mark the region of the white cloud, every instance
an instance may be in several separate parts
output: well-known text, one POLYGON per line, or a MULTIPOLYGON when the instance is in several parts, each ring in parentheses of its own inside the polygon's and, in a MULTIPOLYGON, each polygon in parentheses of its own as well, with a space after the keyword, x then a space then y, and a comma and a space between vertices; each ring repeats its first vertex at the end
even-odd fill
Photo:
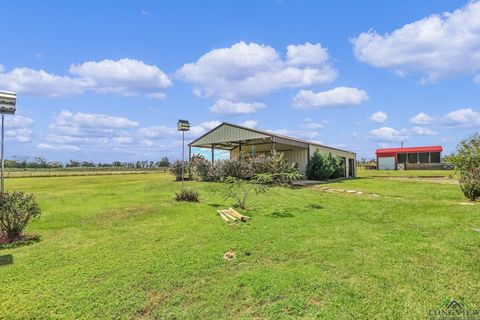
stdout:
POLYGON ((415 134, 420 135, 427 135, 425 136, 433 135, 437 135, 438 133, 428 128, 422 127, 414 127, 410 130, 415 134))
POLYGON ((319 129, 323 128, 325 126, 321 123, 320 123, 313 122, 313 120, 309 118, 305 118, 307 119, 304 119, 304 123, 302 125, 303 128, 312 130, 319 129))
POLYGON ((164 126, 165 125, 157 125, 159 126, 154 126, 143 128, 141 128, 138 130, 141 136, 148 138, 165 139, 173 137, 177 134, 177 132, 176 128, 164 126))
POLYGON ((120 150, 123 146, 135 143, 135 138, 133 130, 138 127, 138 122, 131 120, 127 118, 101 114, 73 113, 67 110, 62 110, 49 125, 50 132, 42 136, 42 141, 37 147, 44 150, 63 151, 81 151, 89 152, 91 151, 120 150))
POLYGON ((432 123, 434 119, 434 117, 422 112, 418 113, 418 114, 411 118, 409 122, 412 124, 423 125, 432 123))
POLYGON ((66 76, 60 76, 53 74, 51 74, 43 70, 36 70, 28 68, 16 68, 9 72, 0 71, 0 86, 6 90, 33 96, 39 96, 51 98, 56 98, 76 94, 81 94, 93 87, 94 84, 90 81, 86 79, 76 79, 66 76))
POLYGON ((138 127, 138 122, 129 119, 124 117, 118 117, 101 114, 94 114, 78 113, 74 114, 67 110, 64 110, 56 116, 54 121, 50 124, 49 128, 68 135, 85 136, 107 134, 112 134, 118 129, 128 129, 138 127))
POLYGON ((31 128, 34 122, 34 119, 21 115, 9 115, 5 117, 5 126, 7 129, 5 132, 6 139, 24 143, 32 141, 33 132, 31 128))
POLYGON ((286 136, 290 137, 307 139, 312 141, 313 142, 317 142, 312 140, 317 138, 321 135, 318 131, 312 130, 294 130, 282 128, 280 129, 276 129, 266 130, 267 132, 271 132, 277 134, 286 136))
MULTIPOLYGON (((175 139, 181 139, 181 132, 177 131, 176 127, 170 127, 162 125, 157 126, 145 127, 138 130, 139 135, 144 138, 161 140, 168 139, 170 140, 175 139)), ((221 121, 209 121, 203 122, 197 125, 191 125, 190 130, 185 133, 186 137, 190 138, 193 137, 197 137, 214 128, 221 124, 221 121)))
POLYGON ((308 44, 290 47, 287 60, 283 60, 275 49, 267 45, 262 45, 254 43, 246 43, 241 41, 228 48, 213 49, 202 56, 195 62, 183 65, 177 72, 178 76, 185 81, 194 84, 194 94, 203 97, 213 97, 235 101, 248 100, 260 98, 276 90, 287 88, 307 87, 312 85, 330 83, 337 77, 337 72, 327 62, 328 55, 325 50, 321 58, 318 53, 324 49, 319 45, 308 44), (300 67, 289 64, 303 63, 316 63, 314 67, 300 67))
POLYGON ((115 61, 106 59, 100 62, 91 61, 80 64, 74 64, 70 66, 70 73, 74 76, 56 75, 43 70, 37 70, 29 68, 16 68, 6 73, 4 68, 0 68, 0 87, 7 90, 28 95, 55 98, 92 92, 107 94, 113 93, 127 96, 143 94, 153 98, 164 98, 164 93, 160 91, 172 85, 171 81, 159 68, 153 65, 148 65, 141 61, 130 59, 122 59, 115 61))
POLYGON ((241 102, 234 102, 224 99, 218 99, 215 103, 210 109, 211 112, 218 114, 230 115, 255 113, 259 109, 267 107, 264 104, 255 102, 251 103, 241 102))
POLYGON ((300 108, 317 109, 328 107, 341 107, 361 104, 363 101, 368 100, 368 96, 366 92, 357 88, 343 87, 338 87, 333 89, 326 91, 316 93, 310 90, 302 90, 294 97, 293 102, 295 106, 300 108))
POLYGON ((21 115, 10 115, 5 117, 5 125, 6 127, 19 128, 23 128, 31 126, 34 122, 35 121, 31 118, 21 115))
POLYGON ((29 142, 32 140, 32 130, 29 128, 17 128, 15 129, 6 130, 5 132, 5 136, 7 140, 11 140, 24 143, 29 142))
POLYGON ((327 49, 322 47, 320 43, 316 44, 312 44, 307 42, 303 45, 291 45, 287 46, 287 63, 291 65, 316 65, 324 63, 328 60, 329 57, 327 49))
POLYGON ((379 142, 399 142, 408 139, 408 136, 404 130, 400 131, 390 127, 383 127, 375 129, 374 129, 369 132, 369 136, 371 140, 379 142))
POLYGON ((131 144, 135 142, 135 141, 134 137, 130 136, 118 136, 111 139, 114 144, 121 144, 119 145, 127 144, 131 144))
POLYGON ((412 73, 418 73, 422 75, 422 82, 434 81, 441 78, 459 75, 475 75, 480 69, 480 57, 478 53, 480 49, 480 2, 470 2, 465 6, 450 13, 435 14, 406 25, 389 33, 381 35, 374 31, 365 32, 353 39, 355 57, 359 60, 379 68, 389 68, 401 75, 412 73))
POLYGON ((247 120, 240 124, 242 125, 242 126, 250 128, 256 128, 256 127, 258 124, 258 122, 254 120, 247 120))
POLYGON ((201 123, 201 126, 209 130, 210 130, 218 126, 223 122, 215 120, 214 121, 210 121, 201 123))
POLYGON ((451 112, 444 116, 441 120, 442 124, 449 127, 461 127, 465 128, 470 127, 480 127, 480 112, 475 111, 470 108, 465 108, 461 109, 458 109, 451 112))
POLYGON ((372 122, 379 123, 384 123, 388 118, 388 117, 386 113, 382 111, 378 111, 378 112, 372 114, 369 118, 372 122))
POLYGON ((53 145, 42 143, 41 143, 37 145, 37 148, 45 150, 59 151, 63 151, 72 152, 79 151, 80 149, 79 147, 68 145, 53 145))
POLYGON ((115 61, 107 59, 99 62, 91 61, 80 64, 74 64, 70 66, 70 72, 75 75, 93 82, 96 92, 103 93, 115 93, 123 95, 135 95, 141 93, 145 93, 152 97, 164 98, 164 94, 156 91, 169 87, 172 84, 169 78, 156 65, 148 65, 141 61, 126 58, 115 61))

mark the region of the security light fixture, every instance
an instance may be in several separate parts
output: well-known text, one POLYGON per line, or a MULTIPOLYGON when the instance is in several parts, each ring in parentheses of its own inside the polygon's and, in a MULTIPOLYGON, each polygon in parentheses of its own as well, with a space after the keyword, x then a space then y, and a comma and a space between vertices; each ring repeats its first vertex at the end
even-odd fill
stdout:
POLYGON ((16 93, 3 91, 0 91, 0 112, 2 116, 1 124, 1 193, 4 194, 4 114, 15 114, 16 108, 16 93))

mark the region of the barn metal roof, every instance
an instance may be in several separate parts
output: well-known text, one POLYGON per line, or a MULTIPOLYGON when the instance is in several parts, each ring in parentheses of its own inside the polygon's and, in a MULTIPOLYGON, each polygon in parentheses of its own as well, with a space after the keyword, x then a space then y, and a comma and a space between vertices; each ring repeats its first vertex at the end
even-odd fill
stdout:
MULTIPOLYGON (((269 131, 264 131, 250 128, 235 124, 224 122, 222 123, 188 144, 189 146, 198 147, 203 147, 203 145, 198 145, 197 142, 223 126, 229 126, 249 131, 253 133, 259 134, 261 136, 266 136, 276 143, 288 144, 295 145, 299 147, 303 147, 308 148, 308 145, 313 145, 323 147, 329 149, 340 151, 348 153, 355 154, 355 152, 353 152, 336 148, 323 145, 317 143, 295 138, 277 134, 273 132, 269 131)), ((228 140, 224 142, 229 142, 228 140)))
POLYGON ((399 153, 403 153, 430 152, 442 152, 443 150, 442 146, 423 146, 419 147, 415 147, 395 148, 389 148, 377 149, 376 151, 376 155, 390 155, 399 153))

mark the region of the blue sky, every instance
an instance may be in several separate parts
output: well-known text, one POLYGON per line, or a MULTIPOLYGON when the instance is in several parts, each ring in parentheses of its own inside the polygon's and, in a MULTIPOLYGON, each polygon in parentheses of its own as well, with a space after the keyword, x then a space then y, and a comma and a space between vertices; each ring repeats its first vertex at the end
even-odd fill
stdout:
POLYGON ((442 145, 447 153, 452 152, 459 139, 479 131, 480 124, 480 3, 465 1, 282 1, 82 1, 65 3, 61 1, 3 1, 0 23, 3 45, 0 51, 0 90, 16 91, 18 95, 18 116, 8 116, 6 156, 43 156, 50 160, 64 161, 71 159, 100 161, 155 160, 168 155, 172 160, 181 156, 180 134, 174 130, 178 118, 189 119, 194 129, 187 135, 188 142, 222 121, 251 126, 354 151, 361 157, 372 158, 377 147, 424 145, 442 145))

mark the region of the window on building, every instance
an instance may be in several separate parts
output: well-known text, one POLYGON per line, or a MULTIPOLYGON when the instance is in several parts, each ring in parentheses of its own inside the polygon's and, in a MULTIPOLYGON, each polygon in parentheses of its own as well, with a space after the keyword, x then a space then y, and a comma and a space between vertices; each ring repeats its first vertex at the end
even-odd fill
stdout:
POLYGON ((408 153, 408 163, 418 163, 418 153, 408 153))
POLYGON ((404 154, 397 154, 397 162, 400 163, 406 163, 407 161, 407 154, 403 153, 404 154))
POLYGON ((441 162, 440 157, 440 152, 431 152, 430 155, 432 164, 433 163, 439 163, 441 162))
POLYGON ((429 154, 428 152, 426 153, 421 153, 417 154, 419 155, 419 162, 422 163, 429 163, 429 154))

